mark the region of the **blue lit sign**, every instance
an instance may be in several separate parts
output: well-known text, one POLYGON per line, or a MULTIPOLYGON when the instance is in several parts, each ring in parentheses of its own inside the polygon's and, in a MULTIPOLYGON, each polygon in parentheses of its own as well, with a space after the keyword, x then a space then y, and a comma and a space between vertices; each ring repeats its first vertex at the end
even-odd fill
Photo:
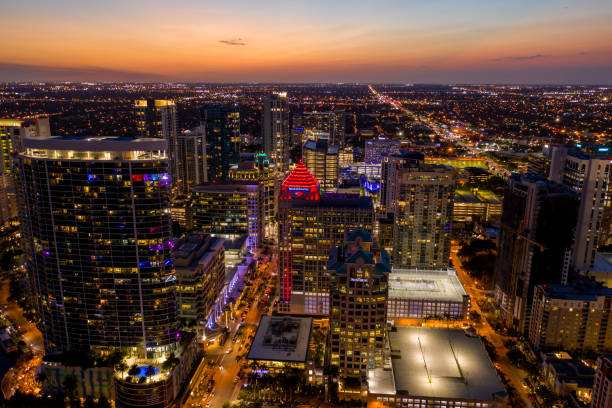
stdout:
POLYGON ((366 180, 363 184, 364 188, 368 191, 371 192, 379 191, 380 189, 380 182, 376 181, 372 181, 366 180))
POLYGON ((305 192, 309 191, 309 188, 301 187, 287 187, 288 190, 293 191, 305 191, 305 192))

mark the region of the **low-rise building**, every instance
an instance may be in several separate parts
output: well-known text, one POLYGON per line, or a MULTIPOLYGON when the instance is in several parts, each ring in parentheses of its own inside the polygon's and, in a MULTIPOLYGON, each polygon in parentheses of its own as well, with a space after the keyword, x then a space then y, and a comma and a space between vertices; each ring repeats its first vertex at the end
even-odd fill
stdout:
POLYGON ((529 330, 529 341, 536 350, 548 350, 559 349, 568 351, 579 350, 590 350, 600 352, 612 350, 612 289, 604 287, 597 282, 584 280, 570 285, 539 285, 535 287, 531 320, 529 330))
POLYGON ((542 365, 544 381, 557 397, 569 398, 572 397, 576 400, 584 402, 590 401, 595 373, 594 369, 581 360, 573 359, 565 353, 545 354, 542 365))
POLYGON ((441 407, 465 407, 500 408, 505 406, 507 394, 486 351, 479 338, 467 336, 463 330, 417 327, 394 327, 388 333, 390 360, 385 367, 368 371, 368 407, 399 407, 418 408, 441 407))
POLYGON ((304 375, 309 377, 309 382, 314 382, 314 362, 309 352, 313 321, 312 317, 274 316, 269 316, 263 315, 260 321, 254 338, 246 358, 255 365, 255 373, 261 375, 281 375, 288 369, 294 369, 303 371, 304 375))
POLYGON ((456 190, 453 205, 453 222, 470 222, 476 219, 480 221, 492 221, 500 218, 502 211, 502 203, 493 192, 484 190, 456 190))
POLYGON ((401 324, 403 319, 463 319, 467 317, 470 307, 470 298, 467 294, 453 269, 441 270, 394 269, 389 276, 388 320, 394 320, 396 325, 401 324))
POLYGON ((203 234, 192 234, 176 243, 173 255, 177 279, 177 306, 179 317, 185 322, 189 322, 199 325, 204 326, 209 315, 225 283, 225 262, 224 239, 216 238, 203 234))

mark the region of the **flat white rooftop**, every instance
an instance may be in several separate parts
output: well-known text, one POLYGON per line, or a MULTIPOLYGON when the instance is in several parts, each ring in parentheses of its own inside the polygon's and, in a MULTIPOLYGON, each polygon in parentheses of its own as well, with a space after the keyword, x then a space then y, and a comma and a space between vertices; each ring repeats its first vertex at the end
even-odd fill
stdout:
POLYGON ((313 318, 307 317, 275 316, 263 316, 259 324, 257 331, 250 349, 247 358, 253 360, 261 360, 285 362, 305 362, 307 357, 313 318))
POLYGON ((372 375, 375 384, 368 384, 370 393, 379 394, 390 394, 389 379, 393 380, 396 394, 416 397, 489 401, 495 400, 497 396, 503 397, 506 391, 499 379, 486 351, 479 338, 469 337, 461 330, 417 327, 397 327, 389 333, 389 341, 391 350, 393 374, 392 378, 381 373, 372 375))
POLYGON ((457 302, 462 302, 464 298, 467 294, 453 269, 443 270, 428 270, 400 269, 394 268, 389 276, 389 299, 402 299, 431 300, 457 302))

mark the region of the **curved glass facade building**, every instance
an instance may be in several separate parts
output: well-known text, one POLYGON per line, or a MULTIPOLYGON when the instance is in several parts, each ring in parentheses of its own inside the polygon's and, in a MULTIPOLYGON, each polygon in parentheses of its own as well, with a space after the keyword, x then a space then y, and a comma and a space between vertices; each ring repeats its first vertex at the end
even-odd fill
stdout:
POLYGON ((44 139, 23 139, 23 148, 16 158, 20 215, 24 253, 32 290, 36 299, 47 351, 78 350, 99 347, 126 347, 142 357, 156 357, 174 348, 180 335, 178 331, 175 288, 176 282, 171 256, 170 181, 167 141, 160 139, 136 139, 111 137, 79 138, 52 137, 44 139))

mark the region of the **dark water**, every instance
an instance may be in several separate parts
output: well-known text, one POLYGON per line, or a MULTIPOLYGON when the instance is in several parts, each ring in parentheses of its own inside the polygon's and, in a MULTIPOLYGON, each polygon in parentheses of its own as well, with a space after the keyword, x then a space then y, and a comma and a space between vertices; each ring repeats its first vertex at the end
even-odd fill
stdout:
MULTIPOLYGON (((2 352, 0 352, 0 382, 4 376, 9 370, 9 369, 15 365, 16 361, 15 359, 9 357, 5 354, 2 352)), ((0 392, 0 402, 4 401, 4 397, 2 392, 0 392)))

